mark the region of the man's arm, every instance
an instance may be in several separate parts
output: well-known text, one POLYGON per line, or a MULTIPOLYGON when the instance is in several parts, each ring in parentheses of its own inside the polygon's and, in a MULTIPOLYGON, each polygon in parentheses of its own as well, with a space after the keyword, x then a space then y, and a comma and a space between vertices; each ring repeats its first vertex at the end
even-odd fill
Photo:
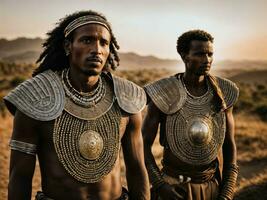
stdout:
POLYGON ((142 129, 144 144, 145 161, 146 167, 148 171, 150 181, 153 187, 153 190, 157 191, 161 198, 165 200, 174 199, 174 200, 178 199, 182 199, 182 198, 169 184, 165 183, 163 179, 159 169, 155 161, 154 157, 152 153, 152 146, 156 137, 160 120, 160 112, 158 108, 157 108, 151 100, 149 104, 148 104, 148 106, 147 113, 145 117, 142 129))
POLYGON ((129 116, 129 121, 127 126, 126 131, 122 139, 122 144, 124 157, 126 168, 126 175, 128 187, 130 195, 130 199, 150 200, 149 186, 149 182, 147 172, 145 166, 144 159, 143 146, 143 142, 141 132, 141 128, 142 118, 141 113, 140 113, 129 116))
POLYGON ((237 155, 235 139, 234 137, 235 133, 235 127, 233 113, 233 106, 225 111, 226 113, 226 133, 224 142, 223 147, 223 168, 222 187, 220 194, 219 199, 232 199, 234 194, 234 190, 237 178, 238 170, 237 164, 236 159, 237 161, 237 155))
MULTIPOLYGON (((17 150, 11 150, 10 165, 9 179, 8 190, 8 200, 31 200, 32 183, 32 179, 34 172, 36 159, 35 155, 28 154, 17 150)), ((19 111, 17 110, 15 115, 13 127, 13 131, 11 141, 15 141, 22 142, 32 145, 36 145, 38 141, 35 128, 37 122, 28 117, 19 111)), ((15 144, 14 143, 15 148, 20 146, 15 144)))

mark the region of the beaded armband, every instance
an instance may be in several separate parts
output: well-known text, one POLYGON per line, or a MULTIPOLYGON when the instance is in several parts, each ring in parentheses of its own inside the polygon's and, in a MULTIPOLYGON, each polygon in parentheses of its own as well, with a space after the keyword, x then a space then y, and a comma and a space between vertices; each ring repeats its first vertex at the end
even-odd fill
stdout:
POLYGON ((232 200, 234 195, 234 191, 237 178, 239 169, 237 165, 236 164, 232 164, 225 172, 223 178, 223 183, 222 188, 220 192, 219 199, 222 200, 226 200, 224 199, 231 200, 232 200))
POLYGON ((37 151, 37 145, 24 142, 15 140, 11 140, 9 145, 12 150, 20 151, 21 152, 35 156, 37 151))

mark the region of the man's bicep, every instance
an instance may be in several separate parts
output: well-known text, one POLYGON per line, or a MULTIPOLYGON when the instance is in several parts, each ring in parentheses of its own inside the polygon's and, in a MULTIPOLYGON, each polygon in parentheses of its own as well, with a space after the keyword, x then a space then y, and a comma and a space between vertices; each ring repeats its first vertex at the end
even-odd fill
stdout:
POLYGON ((122 143, 124 154, 129 154, 129 156, 135 159, 139 159, 137 158, 141 156, 138 154, 142 154, 143 144, 141 132, 142 117, 140 112, 137 114, 131 115, 129 118, 129 122, 126 129, 125 133, 122 139, 122 143))
POLYGON ((130 116, 128 126, 127 126, 125 134, 123 138, 122 143, 123 150, 125 163, 127 170, 128 171, 134 171, 145 170, 144 157, 143 144, 143 140, 142 136, 141 131, 142 118, 141 113, 139 113, 130 116))
POLYGON ((236 163, 236 159, 237 159, 236 155, 237 153, 235 139, 235 126, 234 119, 232 111, 233 110, 232 107, 227 110, 226 111, 226 133, 224 142, 223 147, 223 151, 224 165, 227 164, 232 163, 236 163))
POLYGON ((130 195, 134 199, 149 199, 149 185, 148 176, 146 171, 144 159, 143 142, 141 131, 141 127, 142 119, 141 113, 140 113, 129 116, 129 121, 124 135, 122 141, 123 152, 126 169, 126 173, 127 183, 130 195))
POLYGON ((38 143, 37 126, 37 121, 27 116, 18 110, 17 110, 15 114, 13 126, 13 131, 11 140, 12 139, 17 140, 34 144, 36 144, 38 143))
POLYGON ((147 108, 147 112, 144 119, 142 127, 142 131, 144 142, 144 143, 152 145, 156 137, 157 132, 160 121, 160 112, 153 102, 152 101, 148 104, 147 108))
POLYGON ((10 159, 9 181, 8 188, 8 197, 10 200, 17 199, 30 199, 31 193, 32 178, 34 173, 36 159, 37 143, 38 140, 35 127, 36 125, 36 121, 28 117, 19 111, 16 111, 14 122, 13 129, 12 137, 10 141, 11 154, 10 159))
POLYGON ((19 174, 32 175, 35 165, 37 149, 38 141, 38 137, 36 127, 37 122, 35 120, 28 117, 21 112, 17 110, 15 115, 13 127, 13 131, 12 136, 10 142, 11 153, 10 162, 10 172, 13 173, 19 174))
POLYGON ((233 109, 232 107, 226 110, 226 134, 225 138, 226 142, 230 140, 230 141, 234 141, 235 128, 235 124, 233 114, 233 109))

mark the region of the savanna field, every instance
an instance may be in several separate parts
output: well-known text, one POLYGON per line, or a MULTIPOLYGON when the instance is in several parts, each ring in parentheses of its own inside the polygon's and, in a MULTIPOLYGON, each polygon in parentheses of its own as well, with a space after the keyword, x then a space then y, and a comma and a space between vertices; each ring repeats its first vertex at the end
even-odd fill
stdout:
MULTIPOLYGON (((234 109, 236 129, 236 139, 238 154, 238 162, 240 169, 235 200, 267 200, 267 110, 267 70, 239 71, 228 71, 215 72, 235 81, 240 89, 240 97, 234 109)), ((12 116, 6 110, 2 99, 7 93, 11 89, 30 76, 32 70, 35 65, 0 63, 0 150, 0 200, 7 199, 8 170, 9 166, 9 157, 10 151, 8 145, 12 130, 12 116)), ((141 86, 165 76, 175 73, 167 70, 147 70, 116 71, 117 75, 133 81, 141 86)), ((40 187, 40 173, 37 163, 33 184, 33 196, 40 187)), ((158 164, 160 163, 162 149, 157 141, 153 147, 153 151, 158 164)), ((124 168, 122 165, 122 173, 124 176, 124 168)), ((125 184, 125 178, 121 177, 124 184, 125 184)))

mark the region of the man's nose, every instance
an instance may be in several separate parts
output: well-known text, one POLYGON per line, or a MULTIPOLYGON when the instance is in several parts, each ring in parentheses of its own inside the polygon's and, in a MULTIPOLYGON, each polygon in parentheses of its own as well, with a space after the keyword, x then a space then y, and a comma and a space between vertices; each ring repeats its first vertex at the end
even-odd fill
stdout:
POLYGON ((205 59, 205 63, 211 63, 213 58, 211 58, 213 57, 208 54, 206 54, 204 58, 205 59))
POLYGON ((95 54, 100 54, 101 52, 101 46, 99 42, 100 41, 95 41, 93 45, 92 46, 91 52, 95 54))

